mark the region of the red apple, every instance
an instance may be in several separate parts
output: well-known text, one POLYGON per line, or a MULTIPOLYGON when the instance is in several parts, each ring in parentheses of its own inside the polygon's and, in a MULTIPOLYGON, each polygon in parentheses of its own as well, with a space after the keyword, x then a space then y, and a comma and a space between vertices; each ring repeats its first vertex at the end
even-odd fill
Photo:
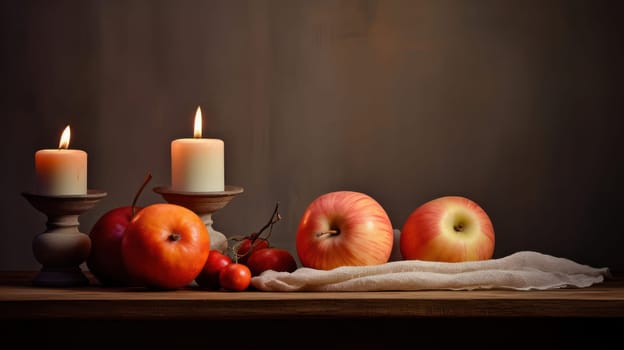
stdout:
POLYGON ((130 275, 136 278, 148 287, 159 289, 175 289, 184 287, 191 282, 199 275, 206 263, 210 249, 210 237, 205 225, 199 216, 189 209, 178 205, 166 203, 160 203, 147 206, 137 213, 128 226, 122 240, 122 255, 124 263, 130 275))
POLYGON ((455 262, 490 259, 493 254, 495 242, 495 235, 492 223, 486 212, 475 202, 467 198, 459 196, 445 196, 426 202, 412 212, 405 222, 400 235, 400 250, 404 259, 413 260, 413 259, 434 261, 455 262))
POLYGON ((294 272, 297 268, 297 264, 293 256, 287 250, 279 248, 272 247, 254 251, 249 257, 246 264, 249 268, 253 276, 256 276, 267 270, 271 270, 279 272, 294 272))
POLYGON ((134 216, 142 208, 135 206, 143 190, 152 178, 152 174, 148 173, 142 184, 136 192, 131 205, 116 208, 110 210, 100 217, 89 233, 91 244, 91 249, 86 261, 86 265, 96 278, 104 285, 116 286, 131 285, 137 284, 137 281, 130 276, 124 264, 121 251, 121 242, 127 227, 134 216))
MULTIPOLYGON (((89 234, 91 241, 91 250, 86 262, 88 268, 102 285, 117 286, 130 285, 135 283, 128 273, 124 265, 121 252, 121 241, 127 227, 133 217, 133 206, 126 206, 113 209, 101 216, 92 228, 89 234)), ((134 208, 137 213, 140 208, 134 208)))
POLYGON ((383 207, 371 197, 363 193, 350 191, 337 191, 324 194, 313 200, 306 209, 300 221, 296 235, 296 248, 301 264, 306 267, 327 270, 342 266, 360 266, 381 264, 388 261, 393 246, 393 231, 391 222, 383 207))

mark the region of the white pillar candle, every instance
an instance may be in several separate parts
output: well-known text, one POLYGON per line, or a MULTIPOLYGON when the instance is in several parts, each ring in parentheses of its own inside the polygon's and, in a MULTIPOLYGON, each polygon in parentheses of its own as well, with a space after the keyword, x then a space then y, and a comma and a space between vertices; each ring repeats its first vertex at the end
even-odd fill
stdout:
POLYGON ((62 135, 58 149, 46 149, 38 150, 35 154, 36 190, 38 194, 51 196, 70 195, 85 195, 87 192, 87 153, 81 150, 69 149, 70 129, 67 125, 62 135))
POLYGON ((224 142, 219 139, 202 138, 202 117, 200 108, 198 106, 195 118, 195 127, 194 138, 175 139, 171 144, 171 171, 172 189, 176 191, 187 192, 212 192, 224 190, 224 142))

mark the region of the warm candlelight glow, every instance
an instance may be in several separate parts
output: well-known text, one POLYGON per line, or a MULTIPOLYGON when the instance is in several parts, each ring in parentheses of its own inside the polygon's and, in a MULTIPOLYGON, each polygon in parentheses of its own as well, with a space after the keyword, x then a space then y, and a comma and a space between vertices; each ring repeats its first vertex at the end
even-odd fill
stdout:
POLYGON ((194 125, 194 138, 201 138, 202 136, 202 115, 200 107, 198 106, 196 111, 194 125))
POLYGON ((70 136, 71 136, 70 129, 69 125, 67 125, 62 134, 60 139, 59 148, 62 149, 67 149, 69 148, 70 136))
POLYGON ((51 196, 72 195, 87 195, 87 152, 77 149, 69 149, 70 137, 70 126, 67 125, 60 138, 59 146, 55 149, 41 149, 35 152, 36 192, 41 195, 51 196))
POLYGON ((202 114, 199 105, 195 114, 194 133, 194 137, 177 139, 171 142, 171 170, 172 190, 184 192, 220 192, 224 191, 224 144, 223 140, 214 138, 202 138, 202 114))

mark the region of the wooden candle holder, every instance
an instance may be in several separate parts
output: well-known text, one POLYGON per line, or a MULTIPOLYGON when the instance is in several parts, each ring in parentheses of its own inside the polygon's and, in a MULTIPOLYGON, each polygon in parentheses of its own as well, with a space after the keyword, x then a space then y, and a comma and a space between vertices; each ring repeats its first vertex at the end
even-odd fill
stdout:
POLYGON ((33 207, 47 216, 46 230, 35 237, 32 243, 32 247, 35 258, 43 266, 33 281, 34 286, 72 286, 87 285, 89 281, 79 267, 88 257, 91 247, 91 241, 88 235, 79 231, 79 223, 78 219, 81 214, 94 207, 96 203, 106 196, 106 192, 95 190, 89 190, 86 195, 51 196, 24 192, 22 194, 33 207))
POLYGON ((223 208, 236 196, 240 194, 244 191, 242 187, 226 185, 224 191, 206 192, 183 192, 175 191, 168 187, 155 187, 153 190, 161 195, 168 203, 175 204, 185 207, 196 213, 200 217, 207 227, 210 237, 211 245, 211 249, 216 249, 224 253, 227 248, 227 239, 225 235, 213 228, 213 223, 212 214, 223 208))

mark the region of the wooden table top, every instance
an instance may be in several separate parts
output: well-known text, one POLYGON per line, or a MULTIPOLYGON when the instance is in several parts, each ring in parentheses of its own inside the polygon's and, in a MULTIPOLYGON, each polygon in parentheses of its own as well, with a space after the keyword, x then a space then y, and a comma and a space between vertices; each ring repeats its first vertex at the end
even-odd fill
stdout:
POLYGON ((139 320, 177 319, 181 320, 252 319, 268 318, 277 319, 326 318, 397 318, 436 317, 559 317, 624 318, 624 276, 618 274, 602 283, 586 288, 576 288, 539 291, 483 290, 473 291, 345 292, 300 292, 290 293, 253 291, 237 292, 209 291, 192 287, 171 291, 154 291, 141 288, 120 288, 100 287, 90 275, 90 286, 63 288, 32 287, 31 281, 37 272, 17 272, 5 271, 0 273, 0 320, 106 319, 139 320))

